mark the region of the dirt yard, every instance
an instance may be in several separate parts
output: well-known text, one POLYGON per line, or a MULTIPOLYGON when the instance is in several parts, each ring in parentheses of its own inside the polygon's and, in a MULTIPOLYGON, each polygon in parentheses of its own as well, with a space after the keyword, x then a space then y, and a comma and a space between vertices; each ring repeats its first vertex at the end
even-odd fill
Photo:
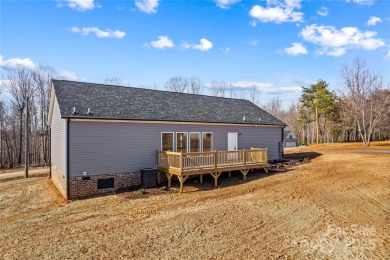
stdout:
MULTIPOLYGON (((314 158, 309 163, 274 172, 268 175, 256 172, 248 174, 248 178, 245 182, 239 174, 235 174, 229 179, 225 173, 220 180, 221 188, 212 188, 212 178, 205 178, 205 183, 201 185, 194 179, 185 183, 185 194, 180 194, 175 190, 154 195, 149 194, 134 196, 135 191, 66 203, 61 197, 47 178, 38 175, 28 179, 12 179, 0 182, 0 259, 143 259, 266 259, 312 259, 316 258, 361 259, 388 259, 390 255, 390 154, 368 154, 351 151, 347 152, 335 151, 318 146, 289 150, 290 156, 308 154, 314 158)), ((355 150, 346 145, 345 150, 355 150)), ((390 150, 385 146, 380 150, 390 150)))

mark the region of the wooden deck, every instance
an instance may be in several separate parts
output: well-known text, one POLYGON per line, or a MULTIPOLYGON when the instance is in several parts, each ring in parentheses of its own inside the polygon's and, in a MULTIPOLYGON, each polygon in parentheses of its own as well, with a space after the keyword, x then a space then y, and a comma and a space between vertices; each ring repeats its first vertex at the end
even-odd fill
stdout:
POLYGON ((168 188, 171 188, 171 180, 174 175, 179 179, 180 185, 180 192, 183 192, 183 184, 188 177, 192 175, 200 175, 200 181, 202 184, 202 178, 204 174, 209 174, 215 179, 215 186, 217 186, 218 179, 222 172, 229 172, 229 177, 231 171, 239 170, 243 175, 245 180, 248 172, 252 169, 264 169, 267 173, 269 168, 268 159, 268 150, 260 148, 251 148, 250 150, 228 151, 196 152, 185 153, 158 151, 158 169, 159 173, 166 173, 168 180, 168 188))

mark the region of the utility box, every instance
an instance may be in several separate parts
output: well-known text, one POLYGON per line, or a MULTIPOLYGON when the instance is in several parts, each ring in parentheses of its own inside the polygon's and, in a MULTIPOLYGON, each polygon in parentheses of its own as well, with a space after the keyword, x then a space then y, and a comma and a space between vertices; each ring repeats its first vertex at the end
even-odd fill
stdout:
POLYGON ((141 183, 143 188, 147 188, 156 187, 157 185, 157 170, 152 168, 143 168, 145 169, 141 169, 141 183))

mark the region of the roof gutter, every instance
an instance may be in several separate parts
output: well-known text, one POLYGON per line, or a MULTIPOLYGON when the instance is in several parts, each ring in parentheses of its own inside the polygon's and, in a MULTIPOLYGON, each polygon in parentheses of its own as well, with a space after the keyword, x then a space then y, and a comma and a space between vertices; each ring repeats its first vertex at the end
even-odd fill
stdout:
POLYGON ((198 124, 205 125, 203 124, 212 125, 223 125, 246 126, 254 126, 259 127, 257 126, 270 127, 284 127, 288 125, 282 124, 268 124, 246 123, 241 123, 235 122, 237 123, 221 122, 206 122, 198 121, 200 122, 192 121, 182 121, 162 120, 158 120, 136 119, 124 119, 102 118, 96 118, 98 117, 92 118, 85 117, 65 116, 60 117, 63 119, 71 119, 77 121, 88 121, 111 122, 118 122, 141 123, 150 123, 173 124, 198 124))

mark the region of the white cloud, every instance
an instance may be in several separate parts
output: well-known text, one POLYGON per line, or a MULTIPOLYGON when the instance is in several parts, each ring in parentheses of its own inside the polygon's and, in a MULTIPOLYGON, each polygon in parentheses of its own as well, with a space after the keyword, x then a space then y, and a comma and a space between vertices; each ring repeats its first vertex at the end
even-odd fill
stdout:
POLYGON ((346 49, 344 48, 335 48, 330 50, 326 52, 325 53, 325 54, 330 56, 337 57, 343 56, 346 52, 346 49))
POLYGON ((141 11, 147 13, 155 13, 157 12, 157 8, 160 0, 135 0, 135 4, 139 9, 141 11))
POLYGON ((283 77, 278 81, 285 83, 291 83, 295 85, 306 86, 312 85, 316 83, 316 81, 313 81, 305 79, 300 78, 290 77, 286 76, 288 77, 283 77))
POLYGON ((258 40, 251 40, 249 43, 249 45, 253 46, 257 46, 259 42, 258 40))
POLYGON ((122 31, 116 30, 109 30, 111 29, 102 30, 96 27, 86 27, 80 28, 76 27, 72 27, 71 30, 71 31, 75 33, 79 33, 84 36, 88 36, 90 33, 94 33, 98 38, 117 38, 121 39, 121 38, 125 37, 126 33, 122 31))
POLYGON ((373 16, 370 16, 370 18, 367 22, 366 25, 369 26, 374 26, 378 23, 381 23, 382 22, 381 18, 373 16))
POLYGON ((313 25, 307 26, 303 29, 300 34, 304 40, 308 41, 320 46, 322 48, 319 53, 321 55, 329 55, 337 57, 341 56, 346 53, 346 49, 350 48, 359 47, 368 50, 373 50, 381 47, 385 45, 384 41, 382 39, 376 38, 377 32, 370 31, 362 32, 356 27, 344 27, 339 30, 332 26, 318 26, 314 23, 313 25))
POLYGON ((271 83, 260 82, 250 81, 239 81, 237 82, 233 82, 230 84, 234 87, 245 89, 249 89, 250 88, 255 87, 259 90, 264 90, 269 88, 273 86, 271 83))
POLYGON ((203 39, 200 39, 200 44, 195 44, 197 45, 191 44, 190 44, 187 42, 183 42, 181 46, 182 46, 183 49, 190 49, 188 48, 197 49, 203 51, 207 51, 213 47, 213 43, 205 38, 201 38, 203 39))
POLYGON ((212 48, 213 46, 212 42, 206 39, 207 38, 203 38, 200 40, 200 44, 192 46, 192 48, 197 49, 202 51, 206 51, 212 48))
POLYGON ((230 51, 230 47, 226 47, 228 48, 220 48, 220 49, 225 55, 229 55, 230 51))
POLYGON ((301 0, 285 0, 285 3, 278 0, 267 0, 267 7, 263 7, 255 4, 249 12, 250 16, 264 23, 271 22, 277 23, 290 22, 303 22, 303 13, 294 11, 294 9, 301 9, 301 0))
POLYGON ((390 61, 390 49, 387 53, 386 57, 385 55, 385 60, 390 61))
POLYGON ((95 0, 67 0, 69 8, 75 9, 80 11, 91 10, 95 8, 94 1, 95 0))
POLYGON ((78 78, 76 74, 72 72, 68 71, 60 70, 62 71, 58 71, 56 77, 57 75, 58 79, 71 80, 77 80, 78 78))
POLYGON ((284 50, 287 54, 296 56, 304 54, 307 54, 308 52, 305 46, 304 46, 300 43, 294 42, 291 47, 287 48, 284 49, 284 50))
POLYGON ((323 16, 327 16, 329 13, 329 9, 325 7, 321 7, 317 12, 318 15, 323 16))
POLYGON ((265 94, 271 94, 290 93, 300 92, 302 87, 277 87, 270 83, 261 82, 249 81, 239 81, 237 82, 233 82, 229 84, 236 90, 245 90, 250 89, 254 86, 260 93, 265 94))
POLYGON ((0 67, 1 67, 8 70, 14 70, 20 67, 23 67, 27 69, 35 69, 39 67, 39 65, 31 60, 31 58, 23 58, 25 59, 18 58, 14 58, 6 60, 3 60, 3 56, 0 55, 0 67))
POLYGON ((172 40, 171 40, 166 36, 158 36, 158 40, 152 41, 149 43, 147 43, 143 46, 149 46, 149 45, 155 48, 161 49, 170 48, 174 47, 174 44, 172 40))
POLYGON ((376 1, 374 0, 347 0, 345 1, 349 3, 350 2, 355 3, 361 5, 371 5, 376 1))
POLYGON ((216 2, 217 6, 223 9, 228 9, 230 6, 231 5, 240 1, 242 0, 213 0, 216 2))

